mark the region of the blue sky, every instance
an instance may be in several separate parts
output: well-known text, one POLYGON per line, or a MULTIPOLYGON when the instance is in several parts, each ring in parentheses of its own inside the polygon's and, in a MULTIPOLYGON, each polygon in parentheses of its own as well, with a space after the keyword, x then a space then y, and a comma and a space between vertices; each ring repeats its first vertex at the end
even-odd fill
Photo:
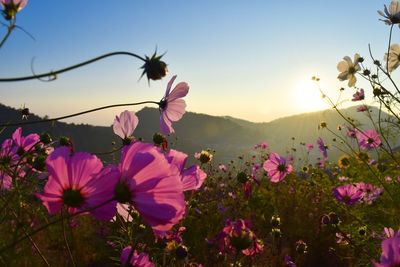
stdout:
MULTIPOLYGON (((380 19, 376 11, 391 1, 340 0, 336 1, 240 1, 236 0, 174 1, 131 1, 125 0, 101 1, 31 0, 26 7, 18 14, 17 23, 35 37, 35 42, 21 31, 15 31, 0 51, 0 75, 6 77, 31 74, 31 62, 34 57, 34 71, 42 72, 61 68, 112 51, 124 50, 143 55, 151 55, 157 45, 159 53, 167 52, 164 58, 169 65, 169 75, 161 81, 151 82, 149 87, 146 79, 139 80, 142 62, 126 57, 111 58, 60 76, 53 82, 32 81, 0 84, 1 95, 0 102, 17 108, 26 104, 32 112, 41 115, 58 116, 109 104, 161 99, 170 76, 178 74, 177 81, 187 81, 191 87, 187 100, 187 110, 214 115, 228 115, 252 121, 267 121, 298 113, 329 108, 328 104, 319 98, 318 90, 309 82, 311 76, 316 75, 321 78, 324 91, 333 98, 337 97, 339 88, 346 85, 337 81, 336 64, 346 55, 353 56, 356 51, 368 59, 368 42, 372 45, 376 58, 382 59, 386 48, 389 29, 380 19)), ((125 109, 113 109, 68 120, 99 125, 111 125, 114 116, 125 109)), ((392 41, 398 42, 397 27, 392 41)), ((352 96, 353 90, 347 90, 347 96, 352 96)), ((3 26, 0 35, 6 33, 3 26)))

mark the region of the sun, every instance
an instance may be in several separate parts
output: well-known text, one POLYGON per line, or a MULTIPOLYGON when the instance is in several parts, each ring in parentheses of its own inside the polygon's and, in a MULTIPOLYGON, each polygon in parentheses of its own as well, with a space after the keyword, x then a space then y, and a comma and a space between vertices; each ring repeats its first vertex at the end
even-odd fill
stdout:
POLYGON ((303 79, 296 83, 293 89, 293 97, 292 101, 295 109, 298 109, 298 112, 309 112, 321 110, 329 108, 329 107, 325 99, 322 98, 322 95, 319 89, 318 84, 310 79, 303 79))

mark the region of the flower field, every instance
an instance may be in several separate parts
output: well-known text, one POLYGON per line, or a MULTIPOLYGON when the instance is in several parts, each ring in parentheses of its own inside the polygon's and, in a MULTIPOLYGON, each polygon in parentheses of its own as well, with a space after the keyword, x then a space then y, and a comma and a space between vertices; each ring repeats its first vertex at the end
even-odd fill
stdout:
MULTIPOLYGON (((357 53, 352 57, 346 56, 337 64, 338 78, 352 95, 349 101, 358 104, 354 109, 371 119, 372 128, 365 128, 341 113, 340 100, 334 101, 320 89, 324 97, 343 119, 342 125, 330 125, 322 121, 316 127, 335 136, 335 144, 321 137, 311 143, 299 141, 300 149, 293 149, 284 154, 271 150, 267 140, 254 140, 254 146, 248 155, 238 155, 236 159, 228 162, 218 162, 213 156, 219 152, 207 147, 193 155, 189 155, 170 144, 167 137, 175 134, 174 124, 182 118, 186 111, 185 97, 190 93, 190 81, 184 83, 175 74, 168 82, 163 80, 168 71, 162 55, 142 56, 129 52, 112 52, 68 67, 23 77, 0 78, 0 83, 42 79, 50 82, 62 74, 116 55, 122 55, 142 61, 142 75, 150 82, 161 79, 165 84, 165 91, 160 100, 110 105, 54 118, 30 120, 28 107, 21 108, 21 121, 0 122, 0 133, 9 128, 13 128, 13 134, 5 138, 0 150, 0 266, 255 266, 328 266, 372 266, 391 267, 400 266, 400 158, 398 145, 400 125, 400 90, 393 75, 400 64, 400 44, 392 44, 392 33, 398 33, 400 22, 400 3, 394 0, 378 14, 390 31, 387 51, 380 62, 370 54, 371 62, 357 53), (154 133, 153 140, 144 141, 134 134, 140 119, 133 111, 125 110, 116 115, 111 129, 121 141, 109 154, 116 155, 112 162, 103 162, 98 155, 87 151, 77 151, 73 140, 66 136, 55 138, 47 133, 26 133, 23 126, 38 123, 47 123, 115 107, 130 107, 145 104, 155 105, 159 110, 159 132, 154 133), (378 119, 374 120, 369 111, 371 103, 380 109, 378 119), (339 160, 330 159, 330 151, 337 149, 343 153, 339 160), (370 88, 359 88, 356 83, 361 79, 368 80, 370 88), (319 154, 315 160, 310 154, 319 154)), ((0 44, 1 49, 17 25, 17 19, 29 0, 0 0, 3 18, 8 29, 0 44)), ((319 86, 320 78, 313 76, 312 80, 319 86)))

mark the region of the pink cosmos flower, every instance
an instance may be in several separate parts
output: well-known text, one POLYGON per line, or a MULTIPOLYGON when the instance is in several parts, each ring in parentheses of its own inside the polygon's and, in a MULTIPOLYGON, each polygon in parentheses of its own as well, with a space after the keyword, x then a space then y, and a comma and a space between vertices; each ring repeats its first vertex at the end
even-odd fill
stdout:
POLYGON ((223 164, 219 164, 218 168, 219 168, 220 171, 225 172, 227 171, 227 167, 223 164))
POLYGON ((198 190, 206 179, 207 175, 198 165, 193 165, 186 169, 184 169, 188 156, 188 155, 182 152, 176 151, 178 150, 171 149, 167 154, 168 161, 176 166, 180 171, 182 177, 183 191, 194 190, 198 190))
POLYGON ((356 203, 361 199, 363 194, 355 185, 351 184, 346 184, 348 185, 339 186, 333 189, 333 193, 337 200, 346 204, 347 205, 352 205, 356 203))
POLYGON ((384 191, 382 187, 379 187, 375 186, 372 184, 361 182, 359 182, 355 184, 355 185, 360 192, 362 193, 362 197, 360 201, 361 201, 367 204, 371 204, 379 198, 383 192, 384 191))
MULTIPOLYGON (((0 154, 0 189, 10 189, 12 185, 12 178, 11 176, 14 171, 15 167, 11 167, 18 163, 18 158, 19 158, 13 149, 12 143, 13 143, 11 139, 6 139, 3 143, 1 147, 0 154)), ((18 173, 18 177, 21 173, 18 173)), ((19 169, 21 168, 16 167, 19 169)))
POLYGON ((256 149, 258 148, 263 149, 267 149, 269 146, 267 142, 263 141, 259 143, 253 146, 255 147, 252 148, 256 149))
POLYGON ((27 4, 28 0, 0 0, 0 4, 4 9, 11 8, 15 9, 15 12, 18 12, 24 8, 27 4))
POLYGON ((364 99, 365 98, 364 89, 360 89, 360 91, 356 91, 355 95, 354 93, 353 96, 352 101, 360 101, 364 99))
POLYGON ((137 126, 139 121, 138 117, 136 116, 134 112, 131 112, 127 110, 126 110, 119 115, 121 116, 116 116, 116 117, 113 124, 113 129, 114 133, 123 139, 130 137, 132 133, 137 126))
POLYGON ((160 100, 159 106, 161 113, 160 121, 161 131, 165 134, 175 133, 172 127, 172 122, 175 122, 181 119, 185 112, 186 104, 182 98, 186 96, 189 90, 189 86, 187 83, 183 82, 178 83, 172 91, 170 92, 173 83, 177 76, 175 74, 168 83, 165 95, 161 101, 160 100))
POLYGON ((152 145, 139 142, 135 142, 124 149, 119 167, 119 182, 115 190, 115 198, 118 202, 131 204, 154 230, 161 231, 167 231, 181 219, 185 213, 185 204, 180 170, 174 164, 170 164, 165 156, 162 152, 152 145))
POLYGON ((328 147, 324 142, 322 138, 320 136, 317 140, 318 147, 321 152, 323 155, 324 159, 327 159, 328 157, 327 151, 328 147))
POLYGON ((37 197, 42 200, 43 204, 51 215, 59 212, 63 206, 67 207, 70 214, 89 209, 92 214, 97 218, 103 220, 110 220, 115 213, 115 206, 112 202, 115 185, 118 180, 118 173, 115 168, 109 167, 103 169, 103 165, 97 157, 84 152, 79 152, 71 155, 67 147, 56 148, 49 156, 46 161, 49 178, 44 188, 44 192, 37 194, 37 197))
POLYGON ((347 126, 347 131, 346 135, 351 138, 356 138, 356 131, 357 133, 356 129, 348 127, 347 126))
POLYGON ((368 106, 366 105, 362 105, 358 107, 357 108, 357 112, 363 112, 368 110, 368 106))
POLYGON ((15 130, 15 131, 12 135, 12 137, 13 145, 16 146, 17 153, 21 155, 21 154, 30 150, 34 145, 38 143, 40 139, 39 135, 35 134, 30 134, 26 137, 22 136, 22 128, 20 127, 15 130))
POLYGON ((356 137, 361 148, 369 150, 379 147, 381 143, 381 141, 379 137, 379 135, 375 130, 371 129, 368 129, 364 131, 357 131, 356 133, 356 137))
POLYGON ((221 253, 226 255, 226 253, 233 254, 238 250, 243 254, 247 256, 252 256, 262 252, 264 246, 261 240, 257 239, 256 235, 251 230, 249 221, 239 219, 235 221, 228 219, 225 222, 225 226, 222 230, 217 236, 215 240, 218 246, 221 253))
POLYGON ((400 266, 400 236, 395 236, 390 238, 383 240, 381 244, 382 252, 380 259, 380 263, 378 263, 374 262, 374 266, 377 267, 389 267, 400 266))
POLYGON ((156 266, 149 260, 149 255, 143 252, 139 254, 138 254, 136 250, 135 249, 132 253, 132 248, 133 247, 129 246, 123 249, 121 253, 120 259, 121 263, 123 266, 142 267, 152 267, 156 266), (131 257, 128 265, 128 262, 130 255, 131 257))
POLYGON ((311 152, 313 150, 314 146, 315 145, 309 143, 305 145, 307 150, 307 152, 311 152))
POLYGON ((270 180, 275 183, 282 181, 285 177, 285 176, 293 171, 293 166, 287 163, 285 158, 280 156, 276 153, 274 153, 274 152, 269 155, 269 159, 264 162, 263 167, 265 171, 267 171, 268 175, 271 179, 270 180))

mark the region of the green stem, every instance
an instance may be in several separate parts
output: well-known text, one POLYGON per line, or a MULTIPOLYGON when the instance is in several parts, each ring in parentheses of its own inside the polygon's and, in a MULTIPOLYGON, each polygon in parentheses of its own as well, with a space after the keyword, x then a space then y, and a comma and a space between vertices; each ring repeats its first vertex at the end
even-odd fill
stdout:
POLYGON ((79 211, 73 214, 71 214, 65 217, 62 216, 53 221, 34 230, 30 233, 28 233, 9 244, 5 246, 0 249, 0 254, 12 248, 19 243, 38 233, 52 225, 53 225, 65 219, 73 218, 74 217, 84 213, 89 212, 98 208, 105 205, 114 200, 115 199, 111 199, 91 208, 79 211))
POLYGON ((13 82, 30 80, 43 78, 48 77, 50 77, 50 81, 55 79, 57 74, 59 74, 70 71, 77 68, 90 64, 108 57, 119 55, 125 55, 134 57, 139 59, 143 61, 147 61, 144 58, 136 54, 124 51, 116 51, 118 52, 113 52, 102 55, 74 65, 65 68, 36 75, 8 78, 0 78, 0 82, 13 82))
POLYGON ((6 34, 3 38, 0 43, 0 48, 2 48, 2 47, 8 38, 11 34, 11 33, 14 29, 16 25, 15 26, 15 21, 14 21, 12 22, 11 22, 7 29, 7 33, 6 34))
POLYGON ((130 103, 116 104, 105 106, 100 107, 68 115, 54 118, 40 120, 34 121, 30 121, 15 123, 8 123, 0 124, 0 127, 15 126, 27 125, 40 123, 51 122, 69 118, 78 116, 89 113, 94 112, 101 110, 117 107, 127 106, 131 106, 145 104, 154 104, 159 105, 160 103, 159 102, 151 101, 142 101, 144 102, 130 103))

